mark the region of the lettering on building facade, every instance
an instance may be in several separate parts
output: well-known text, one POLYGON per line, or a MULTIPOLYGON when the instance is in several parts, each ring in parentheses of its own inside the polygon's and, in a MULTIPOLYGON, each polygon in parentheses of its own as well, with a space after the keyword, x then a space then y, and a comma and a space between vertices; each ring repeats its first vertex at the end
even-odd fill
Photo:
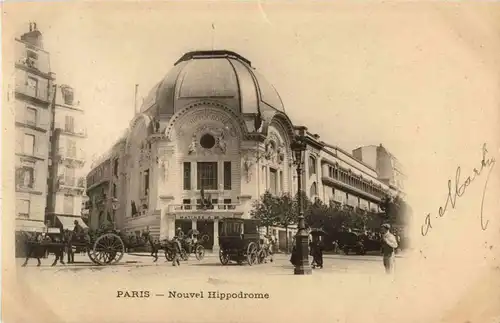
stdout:
POLYGON ((218 215, 176 215, 176 219, 183 220, 216 220, 224 218, 218 215))

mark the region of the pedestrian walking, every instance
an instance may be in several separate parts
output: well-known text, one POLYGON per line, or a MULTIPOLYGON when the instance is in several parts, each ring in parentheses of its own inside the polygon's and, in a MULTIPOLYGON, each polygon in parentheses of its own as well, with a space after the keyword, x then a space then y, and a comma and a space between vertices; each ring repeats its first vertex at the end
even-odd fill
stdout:
POLYGON ((383 224, 381 228, 382 235, 382 239, 381 243, 382 245, 383 263, 385 268, 386 273, 389 274, 393 272, 395 257, 394 253, 396 248, 398 247, 397 241, 394 235, 390 232, 390 228, 391 228, 390 224, 383 224))
POLYGON ((310 254, 313 258, 312 264, 312 268, 317 268, 315 267, 323 268, 323 244, 320 238, 316 236, 313 236, 313 239, 310 244, 310 254))

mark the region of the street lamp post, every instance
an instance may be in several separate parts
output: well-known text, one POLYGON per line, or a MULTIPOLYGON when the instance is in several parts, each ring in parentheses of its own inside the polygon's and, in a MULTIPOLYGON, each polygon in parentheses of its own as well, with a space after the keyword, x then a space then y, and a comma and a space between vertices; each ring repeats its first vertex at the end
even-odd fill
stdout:
POLYGON ((299 215, 298 216, 298 232, 296 235, 296 245, 297 259, 294 270, 294 274, 299 275, 309 275, 313 273, 309 263, 308 253, 308 248, 309 236, 306 230, 304 218, 304 214, 302 198, 302 165, 304 161, 304 154, 306 147, 305 138, 302 136, 296 136, 291 145, 291 149, 294 154, 294 159, 296 166, 298 183, 297 181, 298 190, 297 199, 299 215))

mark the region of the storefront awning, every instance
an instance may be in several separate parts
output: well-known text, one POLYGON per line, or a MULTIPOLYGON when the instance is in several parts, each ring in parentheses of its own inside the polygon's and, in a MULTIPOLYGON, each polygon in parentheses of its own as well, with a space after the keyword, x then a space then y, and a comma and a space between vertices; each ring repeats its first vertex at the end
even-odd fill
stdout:
POLYGON ((73 230, 75 225, 74 226, 74 221, 77 220, 79 224, 80 224, 82 228, 87 228, 87 226, 80 217, 59 216, 58 216, 57 217, 57 218, 62 225, 63 227, 63 229, 73 230))
POLYGON ((16 219, 16 231, 38 232, 45 232, 46 228, 46 227, 43 221, 33 221, 18 219, 16 219))

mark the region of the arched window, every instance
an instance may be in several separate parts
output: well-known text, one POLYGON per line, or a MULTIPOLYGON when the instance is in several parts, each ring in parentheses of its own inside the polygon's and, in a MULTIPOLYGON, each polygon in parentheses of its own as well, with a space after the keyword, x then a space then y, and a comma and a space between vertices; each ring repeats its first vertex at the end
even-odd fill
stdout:
POLYGON ((311 175, 316 174, 316 158, 312 156, 309 156, 309 173, 310 177, 311 175))
POLYGON ((317 186, 316 182, 313 182, 312 186, 311 184, 310 193, 310 197, 313 198, 317 196, 317 186))

